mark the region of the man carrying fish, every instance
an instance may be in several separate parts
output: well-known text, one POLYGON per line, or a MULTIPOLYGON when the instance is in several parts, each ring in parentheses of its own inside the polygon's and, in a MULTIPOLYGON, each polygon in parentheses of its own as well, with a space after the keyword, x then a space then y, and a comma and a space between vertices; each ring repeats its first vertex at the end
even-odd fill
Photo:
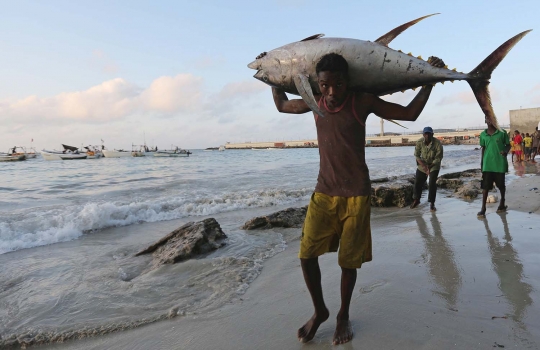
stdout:
MULTIPOLYGON (((303 229, 299 256, 305 281, 312 298, 315 311, 312 317, 297 331, 299 341, 306 342, 312 340, 320 324, 328 319, 329 313, 324 301, 321 284, 321 274, 317 257, 328 252, 337 252, 339 245, 338 261, 342 271, 341 284, 341 307, 337 315, 337 324, 333 339, 333 344, 344 344, 352 339, 353 333, 349 317, 349 307, 357 276, 357 270, 365 262, 372 261, 372 251, 370 221, 370 197, 371 189, 369 171, 365 161, 365 123, 368 116, 372 113, 382 118, 407 121, 416 121, 427 102, 433 86, 425 85, 407 107, 384 101, 374 94, 355 92, 348 89, 349 78, 347 61, 340 54, 330 53, 323 56, 315 66, 320 94, 314 93, 318 108, 325 116, 314 113, 320 154, 320 169, 316 187, 310 202, 303 229)), ((272 87, 273 97, 278 111, 284 113, 301 114, 313 111, 303 99, 289 100, 281 88, 272 87)), ((427 63, 435 67, 445 67, 444 61, 431 56, 427 63)))
POLYGON ((371 259, 370 208, 370 186, 369 173, 365 160, 365 122, 369 114, 373 113, 384 119, 415 121, 428 101, 433 84, 463 80, 469 83, 483 113, 495 128, 499 128, 492 106, 488 87, 491 74, 508 53, 530 30, 518 34, 501 45, 469 73, 459 72, 455 69, 450 70, 440 59, 432 57, 427 61, 408 53, 388 47, 390 42, 413 25, 433 15, 428 15, 401 25, 373 41, 344 38, 323 38, 324 34, 317 34, 261 54, 247 67, 257 71, 253 77, 272 87, 275 104, 279 112, 300 114, 313 111, 317 130, 320 158, 320 169, 316 187, 310 202, 304 226, 299 256, 305 280, 313 301, 315 312, 311 319, 298 330, 299 341, 306 342, 312 339, 321 323, 330 316, 323 299, 320 270, 317 257, 327 252, 336 251, 341 244, 338 258, 342 271, 341 293, 342 304, 337 316, 337 324, 333 342, 338 345, 350 341, 353 334, 349 318, 349 306, 357 275, 356 269, 371 259), (383 101, 379 96, 416 88, 424 86, 407 107, 383 101), (289 100, 284 92, 300 95, 302 99, 289 100))

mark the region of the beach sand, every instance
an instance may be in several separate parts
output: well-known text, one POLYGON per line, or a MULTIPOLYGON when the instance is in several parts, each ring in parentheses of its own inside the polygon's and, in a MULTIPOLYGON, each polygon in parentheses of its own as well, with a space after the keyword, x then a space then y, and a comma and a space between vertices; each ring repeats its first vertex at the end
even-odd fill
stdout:
MULTIPOLYGON (((540 175, 527 175, 513 181, 508 187, 508 214, 495 214, 497 203, 489 204, 485 220, 477 219, 476 214, 480 207, 480 200, 462 201, 439 191, 436 213, 430 213, 426 202, 417 209, 375 208, 372 220, 374 259, 360 268, 350 312, 354 333, 353 341, 338 347, 346 349, 413 349, 458 348, 462 349, 515 348, 540 348, 540 239, 540 191, 530 188, 540 188, 540 175)), ((320 328, 312 342, 302 345, 296 338, 296 330, 312 315, 312 307, 297 258, 299 239, 291 239, 283 252, 266 261, 262 272, 240 299, 209 313, 174 318, 135 329, 83 340, 38 347, 45 349, 326 349, 334 347, 331 343, 340 302, 339 290, 340 274, 336 254, 326 254, 320 258, 324 294, 331 316, 320 328)))

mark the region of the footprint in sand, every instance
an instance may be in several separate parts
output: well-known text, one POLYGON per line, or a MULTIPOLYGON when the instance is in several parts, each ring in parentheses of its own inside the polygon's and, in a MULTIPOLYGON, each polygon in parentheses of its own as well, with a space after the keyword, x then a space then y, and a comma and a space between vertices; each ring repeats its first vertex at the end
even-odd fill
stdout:
POLYGON ((360 288, 359 291, 362 294, 366 294, 371 292, 377 288, 378 288, 387 284, 387 281, 383 280, 382 281, 378 281, 366 286, 360 288))

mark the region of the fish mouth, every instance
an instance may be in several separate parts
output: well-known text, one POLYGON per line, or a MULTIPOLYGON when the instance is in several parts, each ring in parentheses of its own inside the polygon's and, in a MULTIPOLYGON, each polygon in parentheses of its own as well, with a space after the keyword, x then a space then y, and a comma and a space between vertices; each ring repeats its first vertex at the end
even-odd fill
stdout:
POLYGON ((256 60, 254 61, 249 64, 248 63, 248 68, 256 70, 259 70, 260 65, 258 61, 259 60, 256 60))
POLYGON ((263 79, 264 74, 263 70, 260 69, 256 72, 258 73, 255 73, 253 77, 261 81, 265 81, 263 79))

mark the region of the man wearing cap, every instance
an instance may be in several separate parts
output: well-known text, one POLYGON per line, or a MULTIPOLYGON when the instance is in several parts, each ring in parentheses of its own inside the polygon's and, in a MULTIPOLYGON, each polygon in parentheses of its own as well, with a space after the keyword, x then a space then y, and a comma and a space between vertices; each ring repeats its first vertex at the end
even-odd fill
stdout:
POLYGON ((430 204, 430 211, 436 211, 435 203, 437 186, 436 182, 440 168, 443 155, 443 147, 439 140, 433 137, 433 130, 430 126, 423 128, 423 137, 417 141, 414 153, 418 167, 416 171, 415 183, 414 185, 413 202, 410 207, 412 209, 419 205, 423 187, 428 177, 429 177, 429 182, 428 186, 429 190, 428 201, 430 204))

